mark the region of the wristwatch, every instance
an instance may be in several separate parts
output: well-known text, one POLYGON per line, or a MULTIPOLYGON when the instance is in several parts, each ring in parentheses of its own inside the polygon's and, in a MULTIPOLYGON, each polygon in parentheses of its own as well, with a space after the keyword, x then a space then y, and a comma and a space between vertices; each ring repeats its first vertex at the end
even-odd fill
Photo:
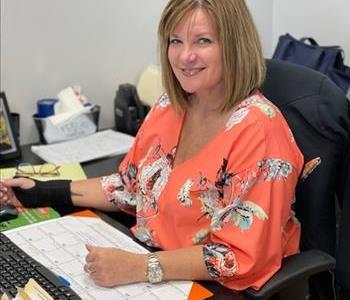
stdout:
POLYGON ((148 256, 148 262, 147 269, 147 273, 146 273, 148 281, 153 284, 154 283, 159 283, 162 281, 163 277, 163 270, 156 254, 154 253, 149 253, 148 256))

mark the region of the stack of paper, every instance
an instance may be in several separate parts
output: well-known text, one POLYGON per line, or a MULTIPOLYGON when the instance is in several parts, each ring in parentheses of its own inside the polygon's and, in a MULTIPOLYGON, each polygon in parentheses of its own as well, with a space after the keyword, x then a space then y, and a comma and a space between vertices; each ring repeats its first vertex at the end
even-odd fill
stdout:
POLYGON ((34 153, 44 160, 51 163, 59 164, 79 162, 84 162, 100 158, 126 153, 130 148, 134 140, 134 137, 129 135, 111 130, 106 130, 81 138, 64 142, 49 145, 35 146, 30 147, 33 153, 34 153))
MULTIPOLYGON (((34 279, 30 279, 23 289, 18 287, 17 288, 18 294, 16 295, 15 300, 39 300, 37 299, 44 300, 54 300, 34 279)), ((2 294, 1 300, 7 300, 11 299, 6 294, 2 294)))

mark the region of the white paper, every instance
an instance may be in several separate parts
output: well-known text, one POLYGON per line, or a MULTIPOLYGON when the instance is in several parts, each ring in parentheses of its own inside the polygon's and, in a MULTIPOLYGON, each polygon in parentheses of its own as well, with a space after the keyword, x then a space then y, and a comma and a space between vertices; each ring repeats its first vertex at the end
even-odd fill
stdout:
POLYGON ((55 106, 55 114, 57 114, 79 110, 84 107, 75 93, 72 87, 68 87, 59 92, 58 97, 59 101, 55 106))
POLYGON ((131 284, 113 288, 103 288, 96 286, 83 269, 87 252, 85 245, 87 243, 97 246, 114 247, 137 253, 147 253, 148 251, 129 237, 99 218, 77 217, 66 216, 61 218, 55 219, 18 228, 4 232, 9 238, 24 250, 28 254, 54 272, 68 280, 71 288, 85 300, 90 300, 99 299, 110 300, 122 299, 120 300, 152 299, 156 300, 161 299, 184 300, 188 298, 192 285, 192 281, 171 281, 153 285, 148 283, 143 283, 131 284))
POLYGON ((31 151, 47 162, 58 164, 84 162, 104 157, 126 153, 130 148, 134 140, 134 137, 129 135, 111 130, 98 132, 88 136, 77 139, 54 144, 48 145, 32 146, 31 151))
POLYGON ((71 121, 78 116, 84 114, 90 113, 90 112, 93 107, 92 106, 88 106, 86 107, 82 107, 78 109, 70 111, 68 111, 57 114, 47 117, 47 118, 52 124, 56 126, 64 122, 68 122, 71 121))

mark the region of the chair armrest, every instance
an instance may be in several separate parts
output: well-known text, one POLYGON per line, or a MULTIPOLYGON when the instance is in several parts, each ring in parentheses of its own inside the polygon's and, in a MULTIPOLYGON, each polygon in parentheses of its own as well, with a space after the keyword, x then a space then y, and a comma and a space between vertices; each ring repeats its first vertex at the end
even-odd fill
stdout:
POLYGON ((307 279, 312 275, 316 274, 323 271, 331 270, 335 268, 335 259, 328 254, 320 250, 310 250, 306 251, 303 251, 297 254, 287 257, 282 260, 282 265, 280 270, 272 276, 272 278, 258 291, 250 288, 242 292, 247 299, 265 299, 281 291, 285 288, 303 279, 307 279))

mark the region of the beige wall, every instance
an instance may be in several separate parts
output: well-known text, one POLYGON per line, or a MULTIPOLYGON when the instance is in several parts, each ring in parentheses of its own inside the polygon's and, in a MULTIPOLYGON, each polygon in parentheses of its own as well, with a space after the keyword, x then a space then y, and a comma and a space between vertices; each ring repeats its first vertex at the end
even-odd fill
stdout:
POLYGON ((288 32, 298 38, 305 36, 313 36, 321 45, 340 45, 344 48, 347 63, 350 64, 350 1, 348 0, 287 0, 274 0, 273 23, 273 47, 275 46, 279 35, 288 32))
MULTIPOLYGON (((69 85, 78 84, 82 86, 84 94, 95 103, 101 105, 100 128, 112 127, 114 123, 113 108, 114 93, 118 85, 125 82, 136 83, 145 65, 158 62, 156 29, 161 12, 168 0, 1 0, 1 90, 6 90, 11 110, 21 114, 21 144, 36 142, 38 137, 32 116, 36 109, 35 104, 37 99, 56 96, 59 91, 69 85)), ((321 44, 338 44, 344 47, 348 63, 350 63, 350 15, 350 0, 247 0, 261 36, 265 56, 270 57, 276 44, 279 35, 289 32, 297 37, 308 35, 315 37, 321 44)))
POLYGON ((21 113, 21 144, 39 141, 32 117, 36 109, 35 104, 39 98, 56 96, 59 91, 72 84, 80 84, 85 94, 94 102, 102 106, 100 118, 100 128, 110 127, 114 125, 113 102, 116 87, 121 83, 136 81, 144 66, 149 63, 157 63, 157 24, 161 11, 165 4, 166 0, 25 0, 1 0, 1 89, 6 91, 11 110, 21 113))

